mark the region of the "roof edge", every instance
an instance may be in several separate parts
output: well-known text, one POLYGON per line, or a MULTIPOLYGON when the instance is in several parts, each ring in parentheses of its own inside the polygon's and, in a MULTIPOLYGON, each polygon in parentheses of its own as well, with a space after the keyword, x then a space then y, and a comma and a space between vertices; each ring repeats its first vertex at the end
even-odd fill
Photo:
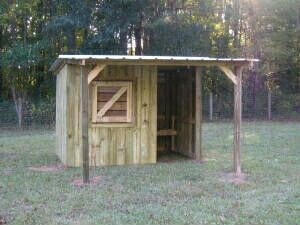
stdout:
POLYGON ((119 63, 121 62, 130 64, 137 63, 141 64, 145 63, 156 65, 166 63, 173 64, 180 63, 180 65, 191 65, 205 63, 235 63, 242 63, 244 64, 254 62, 259 62, 259 59, 241 58, 218 58, 204 57, 172 56, 143 56, 121 55, 59 55, 59 56, 50 67, 50 71, 54 72, 63 64, 68 60, 76 61, 85 60, 88 64, 88 61, 93 62, 98 61, 114 63, 119 63))

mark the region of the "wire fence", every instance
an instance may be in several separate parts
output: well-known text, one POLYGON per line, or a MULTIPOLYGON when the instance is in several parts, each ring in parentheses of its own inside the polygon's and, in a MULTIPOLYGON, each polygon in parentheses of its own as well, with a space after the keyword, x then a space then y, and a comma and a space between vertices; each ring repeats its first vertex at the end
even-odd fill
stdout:
MULTIPOLYGON (((264 90, 254 95, 246 90, 243 90, 243 120, 300 120, 300 94, 284 94, 280 92, 269 94, 264 90)), ((55 127, 55 98, 48 99, 29 99, 25 102, 23 112, 23 124, 24 128, 36 127, 51 128, 55 127)), ((217 121, 232 120, 234 107, 233 104, 233 91, 225 94, 203 93, 203 117, 204 121, 217 121)), ((0 101, 0 128, 13 128, 18 126, 18 119, 13 100, 0 101)))
MULTIPOLYGON (((242 100, 243 110, 242 115, 243 119, 250 120, 300 120, 300 94, 283 94, 278 92, 276 93, 268 93, 267 91, 263 91, 255 94, 255 96, 244 91, 242 100)), ((210 94, 205 94, 203 97, 203 116, 204 120, 209 121, 228 120, 233 118, 234 103, 233 98, 233 93, 228 95, 217 95, 212 93, 210 94)))
MULTIPOLYGON (((23 107, 23 127, 25 128, 32 127, 36 127, 51 128, 55 126, 55 101, 54 97, 49 99, 28 99, 25 103, 23 107)), ((5 128, 13 128, 18 126, 18 119, 14 103, 13 101, 0 101, 0 127, 5 128)))

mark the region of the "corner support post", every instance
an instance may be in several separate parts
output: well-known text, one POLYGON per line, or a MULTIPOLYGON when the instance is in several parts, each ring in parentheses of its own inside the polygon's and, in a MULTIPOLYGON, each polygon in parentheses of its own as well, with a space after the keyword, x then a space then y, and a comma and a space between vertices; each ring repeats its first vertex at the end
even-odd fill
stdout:
POLYGON ((236 78, 236 82, 234 85, 234 172, 236 175, 240 175, 241 173, 241 137, 240 139, 241 133, 242 113, 242 67, 240 66, 236 66, 235 69, 236 78))
POLYGON ((202 103, 201 76, 201 69, 200 67, 196 67, 195 80, 195 123, 194 132, 195 136, 194 140, 195 140, 194 146, 195 150, 195 159, 201 162, 203 161, 202 142, 202 103))
POLYGON ((81 117, 81 128, 82 134, 81 132, 82 150, 82 158, 83 178, 83 183, 88 183, 89 181, 89 150, 88 129, 88 77, 84 69, 84 64, 80 64, 80 87, 81 117))

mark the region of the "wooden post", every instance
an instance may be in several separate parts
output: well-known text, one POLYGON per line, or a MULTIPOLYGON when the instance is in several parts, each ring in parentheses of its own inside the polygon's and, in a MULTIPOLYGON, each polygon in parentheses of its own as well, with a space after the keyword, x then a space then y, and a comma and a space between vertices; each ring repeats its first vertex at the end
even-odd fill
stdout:
POLYGON ((211 122, 213 119, 213 94, 211 91, 209 94, 209 118, 211 122))
POLYGON ((242 67, 237 67, 235 68, 236 80, 236 84, 234 84, 234 171, 236 175, 240 175, 241 173, 241 165, 240 158, 241 144, 240 135, 241 131, 242 113, 242 67))
POLYGON ((272 108, 271 104, 272 100, 272 95, 271 90, 268 89, 268 120, 271 120, 272 118, 272 108))
POLYGON ((196 67, 195 82, 195 126, 194 130, 195 134, 195 145, 194 143, 195 151, 195 159, 201 161, 203 160, 202 149, 202 138, 201 140, 202 132, 202 105, 201 86, 201 72, 200 67, 196 67))
POLYGON ((88 78, 83 69, 84 63, 80 66, 80 76, 81 94, 80 98, 81 106, 81 127, 82 133, 81 137, 82 141, 82 157, 83 177, 83 183, 88 183, 89 181, 89 152, 88 131, 88 78))

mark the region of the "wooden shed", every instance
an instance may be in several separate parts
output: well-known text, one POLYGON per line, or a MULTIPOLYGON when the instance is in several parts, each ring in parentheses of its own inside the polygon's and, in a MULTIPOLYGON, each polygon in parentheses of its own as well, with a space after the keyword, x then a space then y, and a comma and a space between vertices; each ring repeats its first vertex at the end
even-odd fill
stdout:
POLYGON ((233 82, 234 92, 234 120, 235 124, 234 133, 234 168, 236 172, 240 172, 240 145, 242 68, 258 60, 241 58, 233 59, 222 59, 203 57, 136 56, 96 55, 60 55, 50 69, 57 75, 56 88, 56 153, 64 164, 77 167, 83 164, 92 166, 138 164, 157 163, 157 152, 166 149, 178 152, 191 158, 198 160, 202 160, 201 139, 202 105, 201 100, 201 67, 210 66, 217 66, 233 82))

